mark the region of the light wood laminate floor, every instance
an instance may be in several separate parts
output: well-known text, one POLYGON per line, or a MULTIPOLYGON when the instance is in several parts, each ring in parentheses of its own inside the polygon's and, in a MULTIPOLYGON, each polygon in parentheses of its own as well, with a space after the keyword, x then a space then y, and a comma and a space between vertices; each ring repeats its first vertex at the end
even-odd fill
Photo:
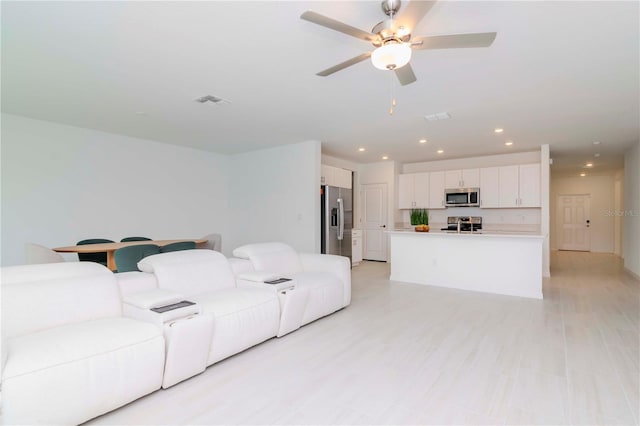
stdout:
POLYGON ((552 255, 552 278, 544 285, 544 301, 391 282, 387 263, 365 262, 353 269, 353 298, 351 306, 279 339, 273 339, 208 368, 204 373, 167 390, 161 390, 90 422, 94 424, 587 424, 639 424, 640 282, 623 272, 620 258, 613 255, 555 251, 552 255))

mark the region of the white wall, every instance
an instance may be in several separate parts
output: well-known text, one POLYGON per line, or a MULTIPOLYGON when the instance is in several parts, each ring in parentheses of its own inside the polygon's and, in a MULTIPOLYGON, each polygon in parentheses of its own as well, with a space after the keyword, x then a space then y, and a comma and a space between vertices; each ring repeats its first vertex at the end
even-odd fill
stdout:
POLYGON ((625 155, 624 203, 623 219, 622 223, 623 229, 623 234, 622 241, 623 245, 624 263, 625 268, 640 277, 640 142, 637 142, 625 155))
POLYGON ((615 215, 610 212, 615 212, 615 175, 613 174, 581 177, 552 177, 551 182, 550 207, 550 239, 551 249, 555 250, 558 246, 557 216, 557 200, 559 195, 590 195, 590 227, 591 251, 613 253, 615 249, 615 215))
POLYGON ((34 242, 51 247, 72 245, 84 238, 102 237, 117 240, 125 236, 140 235, 160 239, 199 237, 212 232, 222 232, 224 248, 228 228, 227 203, 227 157, 211 153, 145 140, 3 114, 2 119, 2 219, 2 265, 21 264, 24 260, 24 242, 34 242))
POLYGON ((223 243, 233 248, 251 242, 282 241, 289 244, 300 251, 311 252, 320 252, 320 184, 321 144, 315 140, 301 143, 246 153, 230 157, 229 211, 231 227, 234 230, 223 243))

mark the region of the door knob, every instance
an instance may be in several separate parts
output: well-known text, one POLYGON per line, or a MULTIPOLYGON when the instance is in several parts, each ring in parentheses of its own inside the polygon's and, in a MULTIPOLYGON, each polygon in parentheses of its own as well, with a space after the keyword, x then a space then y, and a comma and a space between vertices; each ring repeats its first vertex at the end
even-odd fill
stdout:
POLYGON ((386 228, 386 223, 385 225, 382 225, 379 227, 386 228))

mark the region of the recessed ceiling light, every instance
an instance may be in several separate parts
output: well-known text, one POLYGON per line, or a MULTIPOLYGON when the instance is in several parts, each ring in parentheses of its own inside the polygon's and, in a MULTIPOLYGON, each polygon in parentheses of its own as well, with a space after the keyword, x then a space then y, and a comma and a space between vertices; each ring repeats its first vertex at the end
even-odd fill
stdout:
POLYGON ((501 133, 505 130, 501 128, 495 128, 494 131, 496 133, 501 133))
POLYGON ((419 142, 420 144, 424 144, 428 141, 425 139, 420 139, 419 142))
POLYGON ((513 144, 513 142, 512 141, 509 141, 505 142, 505 145, 508 146, 512 146, 513 144))
POLYGON ((587 167, 593 167, 593 163, 589 163, 591 162, 587 163, 584 165, 587 167))
POLYGON ((585 177, 586 175, 586 173, 581 173, 580 175, 581 177, 585 177))
POLYGON ((599 145, 602 143, 599 141, 594 141, 593 144, 595 145, 599 145))
POLYGON ((365 151, 365 148, 364 147, 360 147, 359 149, 358 147, 358 151, 363 152, 365 151))
POLYGON ((441 149, 436 151, 438 152, 436 153, 441 154, 445 152, 441 149))
POLYGON ((598 158, 596 157, 600 157, 600 153, 596 153, 595 152, 594 157, 598 158))
POLYGON ((384 160, 386 160, 390 157, 386 156, 383 156, 382 159, 384 160))

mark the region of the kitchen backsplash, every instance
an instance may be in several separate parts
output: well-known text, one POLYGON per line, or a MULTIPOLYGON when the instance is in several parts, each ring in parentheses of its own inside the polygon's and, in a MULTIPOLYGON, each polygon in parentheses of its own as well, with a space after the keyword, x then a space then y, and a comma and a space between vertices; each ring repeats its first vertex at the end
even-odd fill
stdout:
MULTIPOLYGON (((487 230, 506 231, 528 231, 537 232, 540 230, 541 216, 541 210, 538 208, 522 209, 483 209, 471 207, 459 207, 434 210, 429 210, 430 226, 437 229, 446 226, 448 216, 478 216, 482 217, 483 229, 487 230)), ((402 210, 402 221, 395 224, 396 229, 410 228, 410 210, 402 210)))

